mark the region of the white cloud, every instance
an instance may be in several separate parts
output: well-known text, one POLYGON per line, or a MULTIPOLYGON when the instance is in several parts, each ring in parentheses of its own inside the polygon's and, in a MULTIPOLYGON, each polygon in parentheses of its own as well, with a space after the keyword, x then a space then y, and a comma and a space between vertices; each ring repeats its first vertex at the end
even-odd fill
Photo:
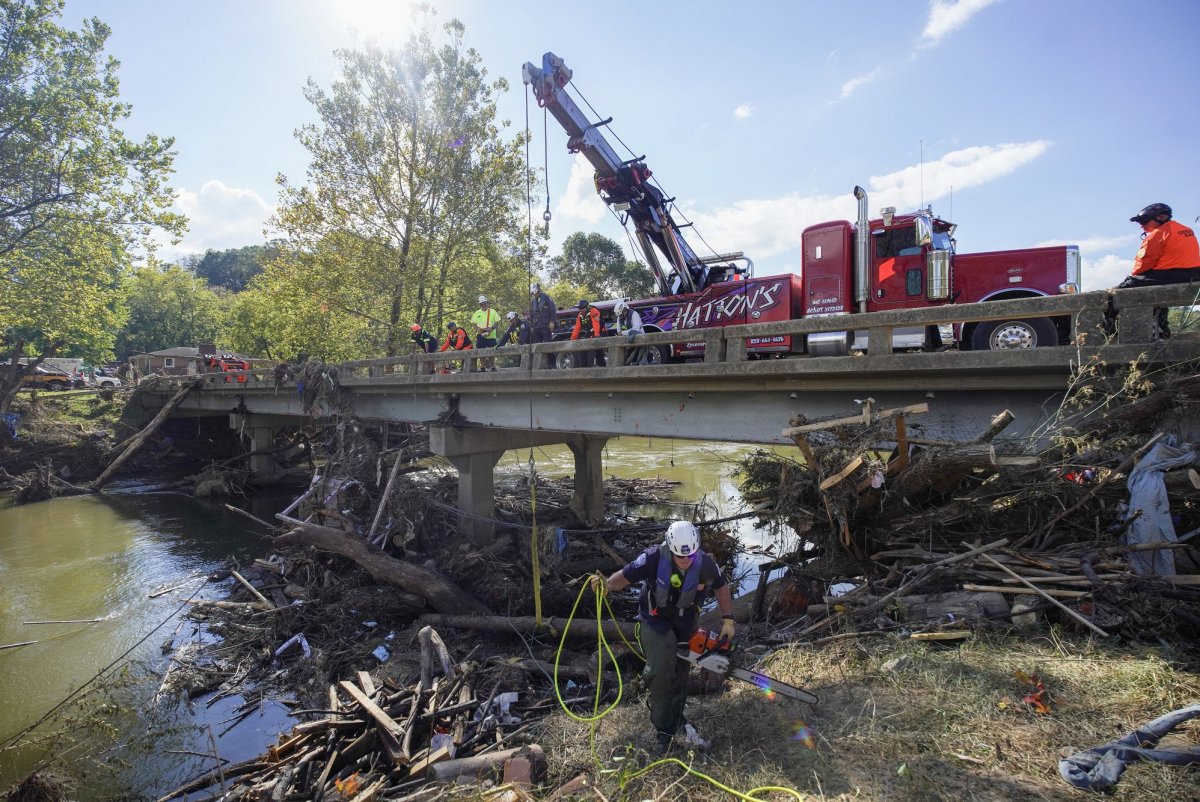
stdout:
POLYGON ((593 167, 582 154, 577 154, 572 166, 566 190, 557 203, 556 214, 593 224, 600 222, 607 214, 605 205, 595 192, 593 167))
POLYGON ((932 0, 925 27, 922 32, 924 43, 929 46, 935 45, 948 35, 964 26, 975 14, 999 0, 932 0))
POLYGON ((1087 291, 1108 289, 1117 285, 1122 279, 1131 274, 1133 264, 1131 255, 1135 250, 1140 235, 1136 233, 1112 237, 1101 237, 1097 236, 1076 240, 1049 240, 1037 243, 1036 247, 1073 244, 1079 247, 1082 259, 1082 290, 1087 291), (1127 255, 1122 256, 1112 253, 1113 249, 1119 249, 1127 255))
POLYGON ((909 167, 881 176, 871 176, 867 187, 879 197, 879 204, 894 206, 900 209, 910 209, 949 194, 952 189, 959 190, 980 185, 1009 174, 1044 154, 1052 143, 1046 140, 1035 140, 1030 142, 977 146, 949 152, 936 161, 909 167))
POLYGON ((751 117, 754 111, 754 107, 748 103, 743 103, 734 109, 733 114, 737 119, 745 119, 751 117))
POLYGON ((1111 254, 1107 254, 1094 259, 1088 258, 1085 253, 1081 270, 1082 274, 1082 291, 1102 290, 1114 287, 1132 272, 1133 263, 1131 258, 1111 254))
POLYGON ((841 90, 840 98, 843 99, 849 98, 852 94, 864 85, 876 79, 881 71, 879 67, 870 72, 853 78, 842 85, 841 90))
POLYGON ((188 254, 201 253, 210 248, 219 250, 263 243, 264 237, 263 230, 275 209, 252 189, 231 187, 216 179, 206 181, 198 192, 182 189, 177 193, 175 207, 189 218, 189 230, 180 244, 160 248, 160 257, 169 261, 188 254))
MULTIPOLYGON (((762 260, 799 247, 802 229, 812 224, 833 219, 853 219, 856 214, 856 203, 850 192, 837 195, 788 195, 776 198, 746 199, 727 207, 706 212, 685 211, 709 244, 718 252, 739 249, 762 260)), ((951 188, 959 190, 980 185, 1013 172, 1043 154, 1051 144, 1047 140, 1037 140, 1033 142, 978 146, 948 153, 936 161, 924 164, 923 192, 920 166, 910 166, 884 175, 871 177, 867 184, 872 212, 883 206, 894 206, 901 210, 908 210, 949 195, 951 188)))

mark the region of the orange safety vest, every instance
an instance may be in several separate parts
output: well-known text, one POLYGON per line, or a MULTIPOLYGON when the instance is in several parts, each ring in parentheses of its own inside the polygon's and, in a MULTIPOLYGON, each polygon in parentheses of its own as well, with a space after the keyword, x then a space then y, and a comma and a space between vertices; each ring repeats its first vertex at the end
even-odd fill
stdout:
MULTIPOLYGON (((600 337, 600 311, 594 306, 588 308, 587 313, 590 318, 590 324, 592 331, 584 336, 586 337, 600 337)), ((579 339, 581 332, 581 328, 583 324, 584 312, 581 311, 578 315, 570 337, 571 341, 579 339)))
POLYGON ((472 348, 472 344, 464 328, 460 327, 453 332, 448 332, 445 344, 438 351, 455 350, 468 350, 472 348))
POLYGON ((1200 246, 1192 229, 1170 220, 1145 236, 1135 258, 1133 275, 1141 275, 1153 270, 1161 270, 1200 267, 1200 246))

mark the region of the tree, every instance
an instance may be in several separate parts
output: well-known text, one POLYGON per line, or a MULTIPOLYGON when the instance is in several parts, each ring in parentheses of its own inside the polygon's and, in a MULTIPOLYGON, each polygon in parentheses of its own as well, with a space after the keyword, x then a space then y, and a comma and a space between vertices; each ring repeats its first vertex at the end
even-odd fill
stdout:
POLYGON ((525 195, 527 175, 521 155, 522 137, 504 142, 496 120, 495 94, 508 88, 505 81, 488 82, 477 52, 464 46, 464 27, 457 21, 444 25, 445 41, 438 45, 426 26, 417 26, 403 50, 384 50, 376 47, 339 51, 341 75, 328 90, 310 80, 306 93, 320 120, 296 133, 311 155, 306 186, 296 186, 281 176, 281 205, 274 224, 286 234, 285 254, 271 263, 265 284, 308 306, 292 319, 314 322, 313 307, 329 310, 320 320, 350 331, 366 324, 372 334, 354 339, 365 356, 396 355, 409 346, 408 324, 417 319, 436 329, 448 318, 475 309, 475 295, 508 293, 525 276, 524 259, 516 257, 525 242, 520 211, 525 195))
POLYGON ((173 265, 160 266, 153 263, 136 271, 128 283, 128 322, 117 338, 117 352, 122 360, 135 353, 144 353, 179 346, 196 346, 204 342, 215 342, 227 315, 227 303, 201 280, 179 266, 173 265))
POLYGON ((207 250, 203 256, 196 255, 183 259, 183 265, 211 286, 224 288, 234 292, 241 292, 247 287, 251 279, 262 272, 264 261, 274 258, 278 253, 278 249, 269 245, 254 245, 219 251, 212 249, 207 250))
POLYGON ((55 24, 63 9, 63 0, 0 0, 0 330, 10 369, 0 371, 0 413, 7 411, 20 385, 15 365, 25 353, 35 353, 35 363, 59 351, 99 359, 109 355, 121 317, 121 278, 137 248, 153 249, 150 232, 160 226, 177 236, 183 230, 184 218, 167 211, 174 197, 166 182, 173 162, 172 140, 149 135, 140 143, 127 138, 120 127, 132 110, 119 100, 116 60, 102 54, 110 29, 97 19, 86 20, 78 33, 55 24))
POLYGON ((650 272, 639 263, 627 260, 621 247, 617 242, 601 234, 576 232, 565 239, 561 255, 549 259, 548 270, 552 282, 563 282, 580 287, 594 299, 647 297, 655 294, 655 286, 650 272))

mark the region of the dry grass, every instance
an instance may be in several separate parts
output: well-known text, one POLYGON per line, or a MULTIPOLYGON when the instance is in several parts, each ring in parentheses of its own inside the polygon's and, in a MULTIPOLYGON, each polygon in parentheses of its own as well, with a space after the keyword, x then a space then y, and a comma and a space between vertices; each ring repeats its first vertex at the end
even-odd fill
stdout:
MULTIPOLYGON (((762 785, 792 787, 809 798, 837 800, 942 800, 1087 799, 1090 794, 1072 789, 1058 776, 1057 761, 1069 753, 1115 739, 1151 719, 1200 699, 1200 677, 1164 659, 1159 651, 1103 647, 1082 639, 1067 643, 1054 634, 1018 640, 979 634, 958 648, 878 638, 841 642, 825 649, 789 647, 770 656, 762 667, 773 677, 814 690, 822 700, 816 707, 767 696, 740 682, 722 696, 689 699, 687 715, 713 743, 707 753, 689 755, 677 749, 671 755, 692 763, 695 769, 743 792, 762 785), (1038 715, 1022 697, 1032 689, 1021 675, 1038 675, 1050 693, 1052 712, 1038 715), (801 726, 812 733, 811 747, 794 737, 801 726), (884 667, 901 657, 900 667, 884 667)), ((645 752, 653 743, 644 700, 627 687, 626 702, 604 719, 589 745, 589 727, 558 714, 547 721, 540 741, 551 756, 554 784, 596 767, 615 771, 598 777, 598 788, 607 799, 724 800, 734 797, 670 764, 622 785, 623 778, 653 761, 645 752)), ((1116 790, 1122 800, 1200 800, 1200 770, 1136 762, 1126 772, 1116 790)), ((1192 721, 1175 734, 1192 744, 1200 743, 1200 722, 1192 721)), ((758 795, 772 801, 793 798, 776 791, 758 795)))

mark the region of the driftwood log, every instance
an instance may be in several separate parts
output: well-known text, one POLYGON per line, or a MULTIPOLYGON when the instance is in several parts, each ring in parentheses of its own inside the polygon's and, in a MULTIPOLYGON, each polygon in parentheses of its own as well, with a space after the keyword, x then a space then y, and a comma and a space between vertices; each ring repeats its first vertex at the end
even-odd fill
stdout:
POLYGON ((465 615, 490 615, 491 611, 468 593, 441 575, 428 569, 395 559, 373 548, 360 538, 329 527, 308 523, 297 523, 287 520, 294 525, 290 531, 276 538, 274 542, 277 547, 296 545, 310 546, 351 559, 377 580, 392 584, 425 600, 429 606, 441 613, 465 615))
POLYGON ((98 492, 112 477, 116 472, 145 442, 162 424, 191 391, 201 384, 199 379, 187 383, 166 403, 151 422, 140 432, 128 441, 128 445, 124 449, 92 483, 89 488, 94 492, 98 492))

